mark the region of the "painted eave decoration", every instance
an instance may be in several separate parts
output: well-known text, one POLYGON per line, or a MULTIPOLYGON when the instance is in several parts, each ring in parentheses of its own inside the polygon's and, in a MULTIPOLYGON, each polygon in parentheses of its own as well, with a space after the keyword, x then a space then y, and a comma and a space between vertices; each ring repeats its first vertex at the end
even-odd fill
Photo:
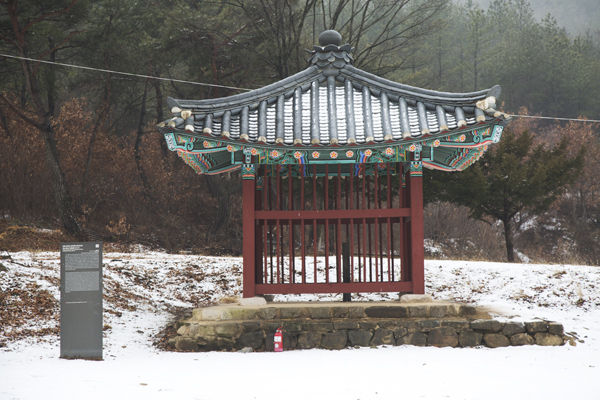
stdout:
POLYGON ((498 142, 509 116, 495 109, 501 87, 466 93, 441 92, 414 87, 394 82, 353 67, 350 45, 341 45, 341 36, 336 31, 324 31, 319 38, 320 46, 314 46, 308 68, 292 76, 259 89, 223 98, 199 100, 168 99, 173 117, 158 124, 170 150, 174 151, 199 174, 216 174, 236 170, 243 165, 272 164, 304 165, 315 164, 368 164, 417 161, 427 168, 449 171, 463 170, 482 156, 490 144, 498 142))

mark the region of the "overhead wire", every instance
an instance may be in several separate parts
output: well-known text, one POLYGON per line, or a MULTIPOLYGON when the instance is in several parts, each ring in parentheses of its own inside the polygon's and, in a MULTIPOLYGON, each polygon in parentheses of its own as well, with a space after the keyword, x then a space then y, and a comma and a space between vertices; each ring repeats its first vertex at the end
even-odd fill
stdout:
POLYGON ((253 89, 223 85, 200 82, 185 80, 153 76, 149 75, 126 72, 85 66, 38 59, 0 53, 0 56, 8 58, 16 59, 41 63, 81 69, 85 70, 101 72, 148 79, 152 79, 197 85, 211 87, 223 88, 244 91, 249 91, 253 89))
POLYGON ((596 123, 600 123, 600 120, 594 119, 575 118, 559 117, 555 117, 537 116, 533 115, 513 114, 507 114, 508 116, 513 117, 521 118, 540 119, 552 120, 571 121, 583 122, 596 123))
MULTIPOLYGON (((252 89, 225 85, 213 84, 209 83, 185 80, 148 75, 91 67, 45 60, 0 53, 2 57, 49 64, 92 71, 142 78, 147 79, 153 79, 188 84, 210 87, 224 88, 227 89, 243 91, 251 91, 252 89)), ((596 119, 573 118, 563 117, 553 117, 529 115, 517 114, 505 114, 511 117, 522 118, 570 121, 590 123, 600 123, 600 120, 596 119)))

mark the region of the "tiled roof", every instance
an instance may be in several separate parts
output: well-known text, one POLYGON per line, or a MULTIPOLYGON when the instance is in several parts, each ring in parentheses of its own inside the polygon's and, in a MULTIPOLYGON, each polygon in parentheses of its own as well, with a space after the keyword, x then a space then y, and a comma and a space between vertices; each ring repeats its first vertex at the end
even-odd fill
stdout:
POLYGON ((273 149, 289 146, 297 148, 320 146, 347 146, 392 143, 413 143, 432 138, 443 138, 454 133, 504 124, 507 116, 495 110, 496 100, 500 93, 500 87, 466 93, 451 93, 424 89, 398 83, 374 75, 352 66, 351 48, 348 44, 340 46, 341 37, 326 37, 321 41, 320 46, 314 46, 309 67, 294 75, 265 87, 229 97, 201 100, 167 99, 174 117, 158 125, 164 134, 185 134, 228 143, 252 144, 273 149))

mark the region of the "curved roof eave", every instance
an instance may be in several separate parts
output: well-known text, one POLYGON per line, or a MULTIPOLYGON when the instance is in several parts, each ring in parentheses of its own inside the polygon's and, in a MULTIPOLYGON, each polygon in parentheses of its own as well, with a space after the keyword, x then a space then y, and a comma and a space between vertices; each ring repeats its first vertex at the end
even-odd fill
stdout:
POLYGON ((259 102, 263 100, 273 98, 293 90, 297 87, 303 85, 312 81, 321 74, 319 68, 313 65, 295 74, 266 86, 243 93, 219 98, 205 99, 199 100, 176 99, 169 97, 167 100, 169 107, 178 107, 182 109, 194 109, 195 112, 213 112, 236 108, 259 102))

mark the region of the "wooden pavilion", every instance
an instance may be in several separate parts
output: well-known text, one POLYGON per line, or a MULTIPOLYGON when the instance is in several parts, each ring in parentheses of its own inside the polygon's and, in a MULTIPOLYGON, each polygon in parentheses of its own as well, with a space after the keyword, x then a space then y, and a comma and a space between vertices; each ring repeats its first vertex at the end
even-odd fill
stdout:
POLYGON ((500 87, 468 93, 448 93, 413 87, 381 78, 352 66, 351 46, 342 44, 340 33, 325 30, 319 37, 319 46, 314 46, 308 68, 283 80, 249 92, 222 98, 199 100, 167 99, 174 117, 158 125, 170 148, 199 174, 214 174, 241 170, 243 205, 243 297, 259 294, 383 292, 424 293, 424 257, 422 167, 459 172, 473 163, 487 150, 489 144, 498 142, 508 117, 495 109, 500 87))

